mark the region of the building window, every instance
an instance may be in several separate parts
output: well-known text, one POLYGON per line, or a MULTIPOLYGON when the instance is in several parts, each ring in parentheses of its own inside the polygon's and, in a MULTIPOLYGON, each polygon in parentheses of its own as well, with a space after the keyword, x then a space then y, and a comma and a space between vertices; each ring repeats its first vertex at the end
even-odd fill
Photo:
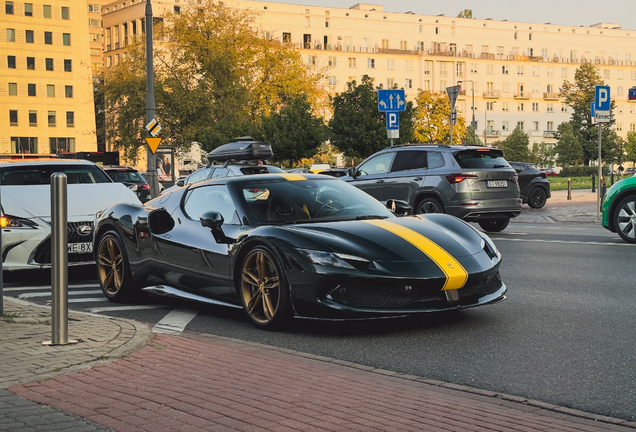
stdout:
POLYGON ((32 127, 36 127, 37 125, 37 111, 33 110, 30 110, 29 113, 29 126, 32 127))
POLYGON ((100 7, 99 5, 89 4, 88 7, 89 12, 93 12, 98 13, 100 12, 100 7))
POLYGON ((71 19, 70 18, 70 16, 69 7, 66 7, 62 6, 61 9, 61 15, 62 19, 67 20, 71 19))
POLYGON ((405 79, 405 89, 412 89, 413 87, 413 80, 411 79, 405 79))
POLYGON ((630 132, 636 132, 636 125, 635 123, 631 123, 630 126, 630 132))
MULTIPOLYGON (((89 25, 90 27, 99 28, 101 27, 101 20, 97 19, 89 19, 89 25)), ((98 38, 97 40, 99 40, 98 38)))
POLYGON ((487 74, 494 74, 494 65, 492 64, 488 64, 487 67, 487 74))
POLYGON ((72 98, 73 96, 73 86, 69 85, 66 85, 65 88, 65 97, 68 98, 72 98))
POLYGON ((617 88, 617 95, 619 96, 623 95, 623 88, 624 87, 620 86, 618 87, 617 88))
POLYGON ((568 111, 568 107, 566 103, 561 103, 561 112, 567 113, 566 112, 568 111))
POLYGON ((520 75, 524 75, 524 66, 517 66, 517 74, 520 75))
POLYGON ((48 111, 48 126, 51 127, 55 127, 56 125, 56 112, 54 111, 48 111))
POLYGON ((286 43, 291 43, 291 33, 284 32, 283 35, 283 42, 286 43))
POLYGON ((52 43, 52 32, 49 32, 45 31, 44 34, 44 38, 45 44, 47 44, 51 45, 52 43))
POLYGON ((328 66, 332 67, 336 67, 336 57, 334 56, 329 56, 328 59, 328 66))
POLYGON ((8 83, 8 94, 11 96, 17 96, 17 83, 8 83))
POLYGON ((567 77, 568 75, 568 69, 566 68, 562 68, 561 71, 561 77, 567 77))
POLYGON ((387 78, 387 89, 393 89, 395 86, 395 79, 393 78, 387 78))
POLYGON ((55 97, 55 86, 51 84, 47 84, 47 97, 51 98, 55 97))
POLYGON ((517 127, 522 131, 524 130, 524 122, 522 121, 518 121, 517 123, 517 127))
POLYGON ((329 76, 328 79, 328 85, 331 86, 336 86, 337 84, 337 80, 335 76, 329 76))
POLYGON ((386 62, 387 68, 387 69, 391 70, 394 69, 394 60, 390 59, 387 59, 387 64, 386 62))
POLYGON ((25 30, 25 39, 26 43, 34 43, 34 31, 32 30, 25 30))
POLYGON ((11 28, 7 28, 7 42, 15 42, 15 29, 11 28))
POLYGON ((533 76, 537 77, 540 76, 540 71, 539 67, 535 66, 533 68, 533 76))
POLYGON ((66 46, 70 46, 71 44, 71 37, 70 33, 63 33, 63 45, 66 46))
POLYGON ((49 138, 50 154, 63 153, 75 152, 75 138, 49 138))
POLYGON ((28 95, 28 96, 32 96, 35 97, 36 95, 36 84, 34 83, 30 83, 27 85, 28 95))
POLYGON ((176 14, 180 14, 181 10, 180 6, 174 6, 174 13, 176 14))
POLYGON ((388 49, 389 47, 389 39, 382 39, 382 48, 384 49, 388 49))
POLYGON ((35 70, 35 58, 33 57, 27 57, 27 69, 30 70, 35 70))
POLYGON ((509 121, 502 121, 502 130, 510 130, 509 121))
POLYGON ((617 131, 621 132, 622 130, 622 123, 616 123, 616 131, 617 131))
POLYGON ((554 68, 552 67, 548 67, 547 70, 547 76, 550 77, 554 76, 554 68))
POLYGON ((10 126, 18 126, 18 111, 16 110, 9 110, 9 114, 10 126))
POLYGON ((14 56, 9 55, 8 57, 7 55, 7 64, 9 69, 16 69, 16 57, 14 56))
POLYGON ((400 49, 403 50, 407 50, 408 48, 408 42, 405 40, 401 40, 400 43, 400 49))
POLYGON ((25 154, 30 153, 37 153, 37 137, 11 137, 11 153, 23 153, 25 154))
POLYGON ((405 70, 410 71, 414 70, 413 69, 413 62, 410 60, 405 60, 405 70))
POLYGON ((66 121, 67 127, 74 127, 74 112, 70 111, 67 111, 66 114, 66 121))
POLYGON ((308 55, 307 65, 315 65, 316 63, 316 57, 312 55, 308 55))
POLYGON ((546 111, 549 113, 555 112, 554 111, 553 103, 547 103, 547 107, 546 111))
POLYGON ((33 4, 31 3, 25 3, 24 6, 24 16, 33 16, 33 4))
POLYGON ((534 121, 533 124, 533 129, 534 131, 538 131, 539 129, 539 123, 538 121, 534 121))
POLYGON ((70 59, 64 59, 64 71, 67 72, 72 72, 72 60, 70 59))
POLYGON ((617 105, 617 110, 619 114, 622 114, 623 112, 623 106, 621 105, 617 105))
POLYGON ((505 101, 503 102, 502 103, 502 111, 509 111, 509 102, 505 101))
POLYGON ((624 75, 623 70, 618 70, 617 73, 617 78, 618 80, 622 80, 624 79, 624 75))
POLYGON ((51 5, 43 5, 43 17, 46 18, 51 18, 52 14, 51 13, 51 9, 52 11, 51 5))
POLYGON ((547 131, 554 131, 554 123, 553 121, 549 121, 548 123, 547 121, 547 131))
POLYGON ((12 1, 5 1, 5 14, 9 15, 13 15, 14 13, 14 5, 12 1))
POLYGON ((507 75, 509 73, 508 68, 506 65, 503 65, 502 68, 502 74, 507 75))
POLYGON ((328 28, 329 28, 330 24, 330 18, 325 18, 325 27, 328 28))
POLYGON ((478 73, 478 64, 476 63, 471 63, 470 67, 470 71, 473 75, 474 74, 478 73))
POLYGON ((524 111, 524 103, 522 102, 520 103, 518 103, 518 111, 524 111))
POLYGON ((355 68, 356 66, 356 58, 349 57, 348 60, 348 64, 350 68, 355 68))
POLYGON ((54 69, 53 62, 53 58, 47 58, 46 57, 45 62, 46 71, 53 71, 54 69))
POLYGON ((535 102, 533 102, 532 105, 532 111, 534 112, 538 112, 539 110, 539 104, 535 102))
POLYGON ((370 68, 375 68, 375 59, 368 58, 367 61, 367 67, 370 68))

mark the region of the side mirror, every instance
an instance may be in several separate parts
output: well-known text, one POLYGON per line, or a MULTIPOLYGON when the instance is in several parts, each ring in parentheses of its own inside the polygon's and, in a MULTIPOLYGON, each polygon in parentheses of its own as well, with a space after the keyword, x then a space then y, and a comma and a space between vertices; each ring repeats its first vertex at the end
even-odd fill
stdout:
POLYGON ((222 225, 224 221, 223 216, 219 212, 213 211, 203 213, 200 217, 200 221, 201 225, 205 227, 210 228, 216 242, 219 243, 229 244, 234 243, 234 239, 228 237, 223 233, 222 225))
POLYGON ((358 174, 357 168, 353 167, 348 169, 348 175, 355 178, 358 174))
POLYGON ((177 186, 181 187, 184 186, 185 183, 183 179, 181 179, 176 182, 177 186))
POLYGON ((405 216, 411 213, 413 209, 407 202, 401 200, 389 199, 386 203, 386 207, 390 210, 397 216, 405 216))

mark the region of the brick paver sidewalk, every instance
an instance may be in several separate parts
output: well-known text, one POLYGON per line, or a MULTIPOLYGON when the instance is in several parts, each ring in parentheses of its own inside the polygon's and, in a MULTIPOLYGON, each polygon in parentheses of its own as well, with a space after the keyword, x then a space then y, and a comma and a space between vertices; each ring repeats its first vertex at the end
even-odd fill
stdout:
POLYGON ((14 386, 10 390, 23 397, 62 409, 118 431, 262 431, 464 431, 468 430, 527 431, 610 431, 633 430, 636 425, 613 419, 596 417, 546 404, 421 379, 326 358, 219 337, 194 334, 175 336, 159 334, 147 347, 125 359, 38 383, 14 386))

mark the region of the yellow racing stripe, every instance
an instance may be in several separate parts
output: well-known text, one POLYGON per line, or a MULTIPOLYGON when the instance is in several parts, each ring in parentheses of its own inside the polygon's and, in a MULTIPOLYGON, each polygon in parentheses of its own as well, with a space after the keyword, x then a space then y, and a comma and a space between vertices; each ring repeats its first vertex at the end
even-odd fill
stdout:
POLYGON ((440 246, 426 237, 410 229, 389 221, 383 220, 367 220, 366 222, 380 228, 390 232, 414 245, 432 260, 442 271, 447 278, 442 290, 451 290, 463 288, 468 278, 468 273, 456 259, 440 246))
POLYGON ((284 178, 289 181, 299 181, 306 180, 308 179, 304 176, 299 174, 289 173, 287 174, 277 174, 280 176, 284 178))

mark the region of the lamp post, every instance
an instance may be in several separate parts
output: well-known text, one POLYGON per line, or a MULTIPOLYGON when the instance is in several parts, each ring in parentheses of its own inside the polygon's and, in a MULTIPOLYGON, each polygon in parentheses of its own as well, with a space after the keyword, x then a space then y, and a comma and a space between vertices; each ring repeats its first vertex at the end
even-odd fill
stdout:
POLYGON ((475 109, 475 96, 474 81, 472 80, 465 80, 463 81, 458 81, 458 85, 459 84, 470 82, 472 86, 472 119, 471 126, 474 132, 476 130, 475 109))

